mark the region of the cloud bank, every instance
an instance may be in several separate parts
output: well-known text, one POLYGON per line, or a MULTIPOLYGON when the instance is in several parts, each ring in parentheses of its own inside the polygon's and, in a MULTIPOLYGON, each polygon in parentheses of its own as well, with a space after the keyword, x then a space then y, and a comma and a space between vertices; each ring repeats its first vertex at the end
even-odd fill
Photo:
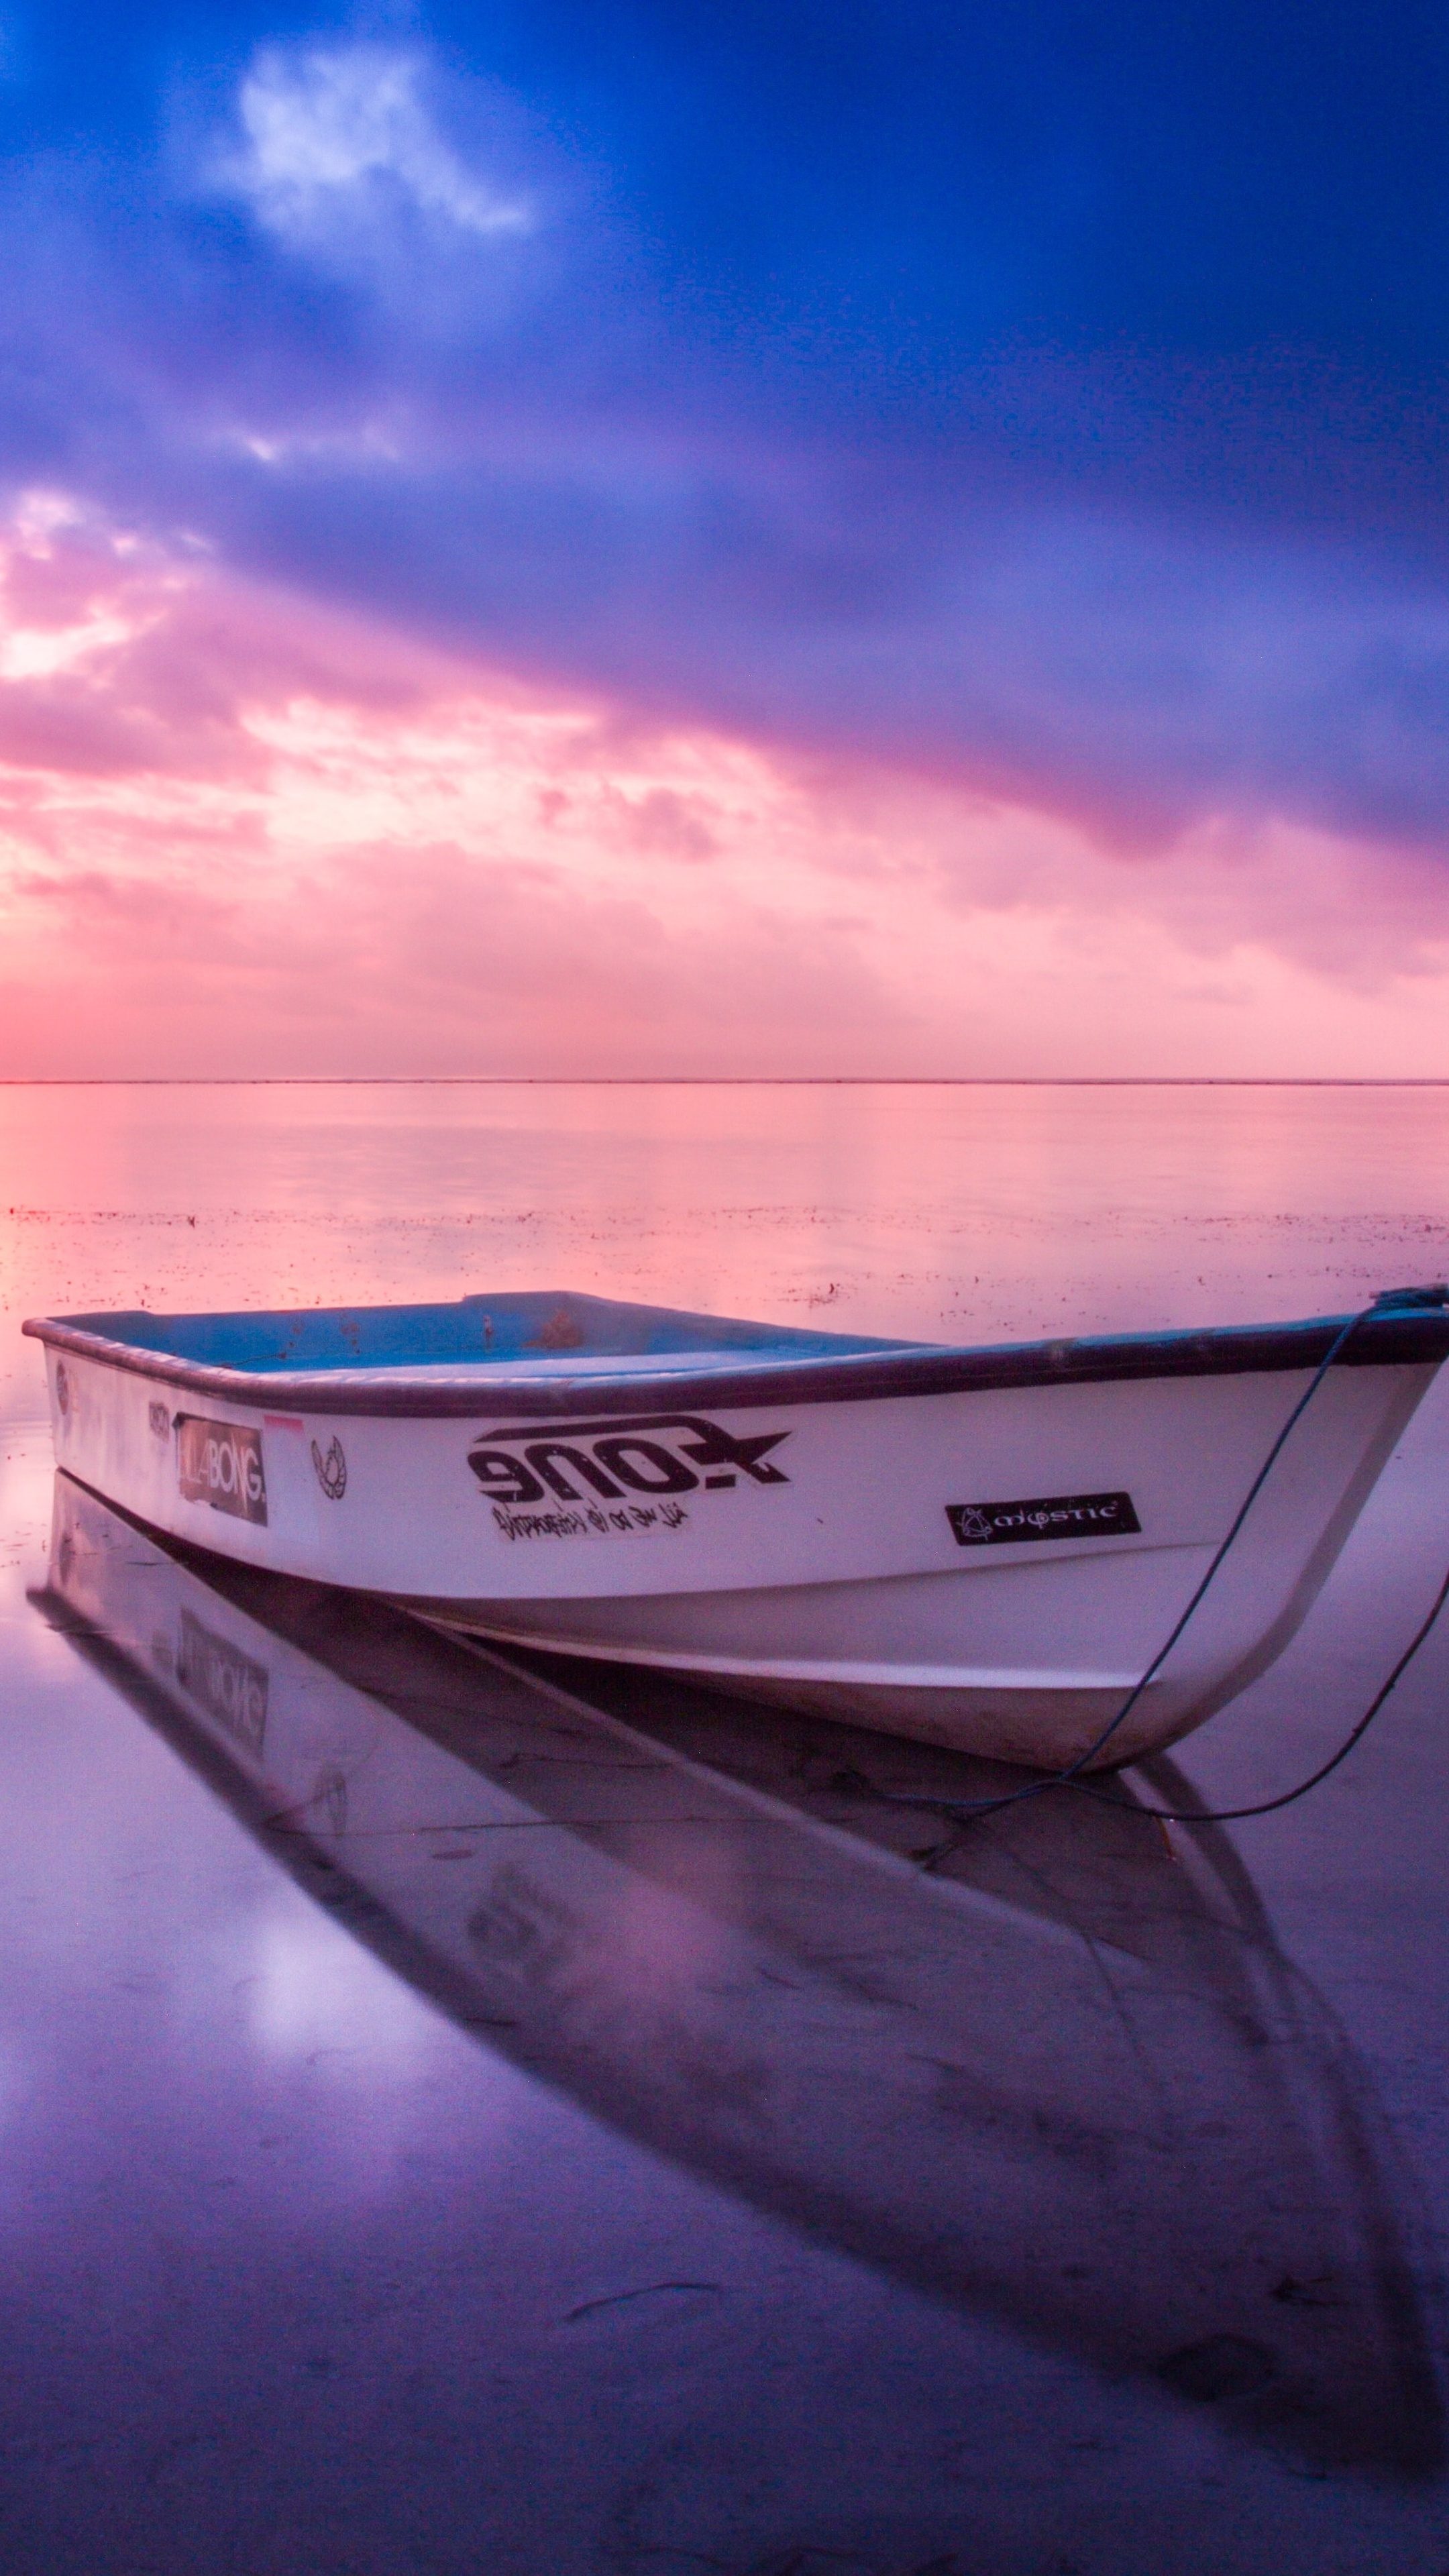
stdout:
POLYGON ((859 756, 786 753, 713 728, 646 723, 625 703, 521 686, 515 677, 175 557, 73 511, 52 494, 18 517, 4 549, 0 716, 0 1072, 974 1073, 1184 1070, 1318 1071, 1330 1046, 1341 1070, 1433 1070, 1449 974, 1449 887, 1433 866, 1321 835, 1212 826, 1162 859, 1121 860, 1057 817, 859 756))
POLYGON ((130 28, 65 0, 0 96, 16 144, 0 192, 0 286, 10 364, 0 454, 10 525, 0 677, 13 1049, 58 1047, 47 999, 62 955, 86 978, 100 1048, 107 958, 143 1041, 179 1064, 244 1024, 289 1063, 439 1063, 690 1070, 1434 1070, 1449 831, 1449 535, 1441 407, 1449 192, 1431 104, 1449 85, 1431 31, 1350 5, 1329 50, 1289 10, 1104 14, 1087 49, 1067 0, 1022 15, 873 5, 842 16, 634 4, 626 21, 550 0, 508 25, 413 13, 405 39, 242 12, 130 28), (324 979, 303 925, 325 919, 333 964, 324 979), (192 1007, 235 984, 246 1010, 192 1007))

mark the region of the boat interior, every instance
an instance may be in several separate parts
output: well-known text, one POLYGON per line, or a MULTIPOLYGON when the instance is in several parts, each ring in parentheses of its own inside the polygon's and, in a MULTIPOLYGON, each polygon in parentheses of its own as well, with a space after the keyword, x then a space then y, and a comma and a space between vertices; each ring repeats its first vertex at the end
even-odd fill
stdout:
POLYGON ((606 1299, 568 1291, 471 1295, 449 1303, 162 1316, 145 1310, 67 1317, 68 1325, 121 1344, 198 1365, 264 1373, 338 1371, 449 1375, 504 1365, 555 1374, 688 1371, 743 1354, 767 1356, 774 1364, 935 1347, 918 1343, 822 1332, 606 1299))

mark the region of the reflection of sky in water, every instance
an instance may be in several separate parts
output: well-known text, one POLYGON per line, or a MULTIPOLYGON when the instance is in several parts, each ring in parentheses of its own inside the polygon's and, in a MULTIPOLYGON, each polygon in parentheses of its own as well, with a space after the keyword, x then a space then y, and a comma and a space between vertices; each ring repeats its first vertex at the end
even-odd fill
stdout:
MULTIPOLYGON (((1444 2485, 1328 2470, 1233 2430, 1230 2405, 1177 2403, 1149 2376, 1115 2377, 843 2248, 834 2223, 803 2230, 756 2193, 607 2124, 587 2083, 462 2029, 278 1867, 171 1747, 24 1600, 42 1576, 53 1485, 47 1438, 18 1422, 0 1448, 0 2274, 0 2416, 17 2568, 445 2576, 849 2570, 891 2576, 940 2563, 1007 2576, 1193 2576, 1203 2564, 1442 2576, 1444 2485)), ((1444 1267, 1443 1109, 1436 1095, 1170 1096, 1163 1107, 1011 1099, 583 1096, 509 1095, 480 1142, 471 1095, 241 1095, 101 1098, 78 1144, 52 1097, 1 1098, 16 1200, 53 1213, 4 1231, 6 1303, 200 1302, 500 1283, 618 1288, 804 1319, 935 1331, 970 1264, 1002 1320, 1059 1324, 1064 1297, 1098 1301, 1081 1319, 1306 1310, 1444 1267)), ((1344 2198, 1384 2192, 1420 2275, 1449 2157, 1442 2078, 1442 1643, 1344 1777, 1308 1806, 1238 1837, 1274 1935, 1346 2028, 1374 2151, 1344 2198)), ((1279 1670, 1190 1748, 1193 1775, 1210 1790, 1268 1790, 1294 1774, 1385 1667, 1443 1550, 1443 1399, 1427 1405, 1306 1632, 1279 1670)), ((581 1877, 646 2041, 694 1993, 730 2024, 742 1959, 724 1843, 693 1846, 693 1903, 655 1862, 625 1867, 595 1839, 581 1877)), ((1313 2065, 1284 2041, 1243 2078, 1303 2130, 1339 2116, 1313 2065)), ((1109 1943, 1095 1954, 1126 2031, 1152 1964, 1125 1967, 1109 1943)), ((8 1347, 6 1402, 31 1415, 33 1352, 8 1347)), ((1270 2156, 1244 2191, 1245 2239, 1281 2184, 1270 2156)), ((776 2046, 805 2006, 780 1983, 759 2019, 776 2046)), ((1276 2313, 1314 2332, 1310 2281, 1276 2313)))
MULTIPOLYGON (((1442 1177, 1449 1148, 1449 1091, 1196 1090, 506 1086, 401 1087, 0 1090, 0 1150, 13 1217, 0 1210, 0 1306, 13 1314, 146 1304, 159 1309, 453 1296, 463 1287, 565 1287, 851 1329, 951 1339, 1343 1310, 1380 1286, 1444 1271, 1449 1255, 1442 1177)), ((8 1342, 0 1354, 0 1407, 34 1411, 39 1357, 8 1342)))
MULTIPOLYGON (((11 2223, 25 2229, 18 2170, 31 2154, 53 2170, 57 2147, 77 2189, 97 2146, 113 2085, 129 2098, 119 2135, 129 2159, 146 2132, 191 2131, 188 2151, 207 2166, 228 2143, 270 2130, 295 2133, 286 2189, 311 2204, 386 2199, 413 2158, 435 2144, 438 2095, 461 2073, 483 2116, 473 2144, 506 2131, 531 2091, 522 2077, 477 2053, 373 1957, 258 1858, 172 1752, 124 1714, 23 1600, 23 1582, 40 1580, 54 1476, 47 1445, 35 1440, 4 1463, 5 1527, 25 1533, 21 1562, 4 1570, 9 1722, 0 1727, 6 1813, 25 1816, 26 1832, 6 1838, 9 1974, 0 2069, 0 2119, 9 2127, 11 2223), (68 2109, 69 2065, 79 2033, 106 2067, 98 2097, 68 2109)), ((246 2190, 243 2175, 197 2187, 246 2190)))

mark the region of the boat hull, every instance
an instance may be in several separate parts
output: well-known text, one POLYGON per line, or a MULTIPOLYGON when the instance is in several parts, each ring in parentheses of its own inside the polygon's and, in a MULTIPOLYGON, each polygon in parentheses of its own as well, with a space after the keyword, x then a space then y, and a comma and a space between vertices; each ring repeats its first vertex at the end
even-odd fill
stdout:
MULTIPOLYGON (((567 1386, 531 1409, 519 1385, 450 1392, 448 1408, 380 1409, 374 1390, 273 1379, 249 1401, 164 1361, 102 1356, 45 1325, 57 1460, 71 1475, 162 1531, 245 1563, 382 1595, 429 1620, 514 1644, 685 1674, 732 1692, 1021 1763, 1051 1766, 1086 1755, 1170 1635, 1313 1372, 1312 1366, 1210 1365, 939 1386, 923 1381, 880 1395, 868 1369, 841 1392, 773 1380, 779 1394, 699 1379, 666 1391, 567 1386)), ((1301 1622, 1434 1372, 1436 1356, 1396 1357, 1331 1369, 1295 1430, 1203 1606, 1096 1760, 1116 1765, 1171 1744, 1271 1664, 1301 1622)))

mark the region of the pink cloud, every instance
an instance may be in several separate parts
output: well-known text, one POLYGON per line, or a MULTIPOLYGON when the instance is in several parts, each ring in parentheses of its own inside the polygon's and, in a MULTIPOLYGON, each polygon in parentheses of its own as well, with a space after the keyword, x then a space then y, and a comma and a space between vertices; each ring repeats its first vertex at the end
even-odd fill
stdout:
POLYGON ((694 726, 645 726, 608 702, 554 692, 223 576, 198 549, 159 549, 45 501, 22 510, 0 546, 0 1072, 1031 1072, 1439 1071, 1449 943, 1449 892, 1429 862, 1287 826, 1202 825, 1156 857, 1117 857, 1054 812, 868 763, 810 757, 694 726))

